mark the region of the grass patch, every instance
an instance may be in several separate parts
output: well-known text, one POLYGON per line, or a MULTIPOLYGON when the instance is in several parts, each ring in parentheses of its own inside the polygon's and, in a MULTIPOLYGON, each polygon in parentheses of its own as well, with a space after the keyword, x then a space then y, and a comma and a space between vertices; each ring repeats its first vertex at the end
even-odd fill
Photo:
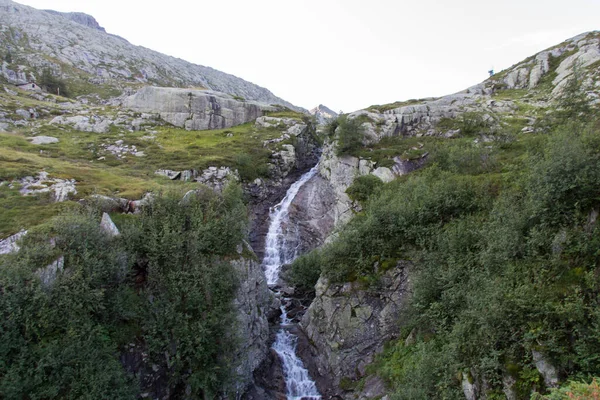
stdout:
POLYGON ((420 104, 426 101, 433 101, 438 98, 424 98, 422 99, 411 99, 404 101, 399 101, 392 103, 381 105, 373 105, 366 108, 367 111, 383 113, 383 112, 387 111, 401 107, 420 104))

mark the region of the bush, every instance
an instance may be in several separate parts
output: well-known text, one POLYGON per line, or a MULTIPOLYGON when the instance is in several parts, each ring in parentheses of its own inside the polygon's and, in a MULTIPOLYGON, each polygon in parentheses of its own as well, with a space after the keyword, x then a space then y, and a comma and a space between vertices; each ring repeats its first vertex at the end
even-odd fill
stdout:
POLYGON ((330 129, 336 126, 335 131, 338 140, 337 145, 337 156, 347 155, 351 155, 363 146, 364 132, 361 122, 357 119, 350 119, 345 114, 337 118, 337 126, 333 123, 330 124, 330 129))
POLYGON ((315 250, 305 255, 298 257, 290 266, 285 275, 285 280, 295 287, 305 292, 313 292, 316 284, 321 274, 321 262, 322 262, 319 251, 315 250))
MULTIPOLYGON (((521 144, 511 147, 509 162, 500 168, 484 159, 486 149, 458 141, 432 150, 433 163, 427 168, 387 184, 369 198, 363 213, 354 218, 320 253, 323 275, 337 283, 359 280, 365 283, 376 283, 383 266, 397 259, 411 260, 412 299, 402 321, 419 332, 414 345, 405 345, 403 341, 394 342, 376 366, 379 374, 386 378, 395 392, 392 398, 464 398, 460 386, 463 373, 468 372, 474 380, 488 385, 488 399, 501 394, 503 378, 508 374, 516 378, 520 398, 527 398, 533 389, 542 392, 547 390, 532 358, 532 350, 540 351, 570 379, 587 379, 600 373, 600 283, 598 279, 600 238, 600 224, 592 222, 600 200, 600 134, 597 124, 574 131, 563 125, 553 127, 553 132, 528 143, 536 145, 515 155, 521 144)), ((583 396, 574 390, 572 396, 583 396)))
POLYGON ((99 227, 99 215, 92 213, 65 216, 38 234, 29 233, 21 251, 13 256, 0 258, 0 311, 3 317, 0 321, 0 392, 3 398, 134 398, 142 388, 148 391, 147 382, 140 382, 122 367, 119 357, 133 342, 144 348, 146 368, 153 364, 165 371, 166 385, 171 395, 178 398, 187 397, 186 388, 191 387, 193 398, 214 398, 232 382, 235 363, 233 356, 238 349, 235 333, 235 311, 232 304, 237 284, 236 272, 228 260, 246 234, 246 211, 239 186, 229 185, 220 196, 208 189, 182 199, 181 194, 159 195, 137 216, 123 220, 122 235, 116 238, 108 237, 99 227), (60 255, 64 255, 64 272, 58 272, 53 282, 43 284, 38 277, 40 269, 56 260, 60 255))
POLYGON ((378 177, 374 175, 370 174, 356 178, 353 183, 346 191, 346 192, 353 201, 357 201, 363 203, 367 201, 370 196, 378 192, 383 185, 383 181, 378 177))
POLYGON ((64 97, 69 97, 69 92, 65 81, 55 76, 50 69, 46 68, 43 71, 39 80, 39 86, 45 89, 47 92, 60 95, 64 97))

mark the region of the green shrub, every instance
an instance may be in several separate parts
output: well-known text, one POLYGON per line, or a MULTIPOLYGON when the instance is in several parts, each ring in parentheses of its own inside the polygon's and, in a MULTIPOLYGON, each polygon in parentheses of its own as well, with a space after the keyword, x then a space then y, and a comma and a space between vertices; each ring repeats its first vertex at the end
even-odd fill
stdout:
POLYGON ((3 317, 0 321, 0 393, 2 398, 102 398, 133 399, 147 383, 126 372, 118 357, 132 342, 142 346, 148 365, 155 364, 166 373, 166 384, 172 397, 186 397, 186 387, 191 387, 192 398, 214 398, 234 381, 233 371, 236 365, 233 357, 238 348, 235 332, 235 311, 232 304, 237 284, 236 272, 228 260, 246 234, 246 211, 239 186, 229 185, 220 196, 207 189, 182 198, 182 193, 158 196, 137 216, 121 220, 122 236, 111 238, 99 228, 99 214, 89 212, 65 216, 40 232, 27 234, 22 250, 17 254, 0 258, 0 311, 3 317), (39 270, 57 259, 60 255, 64 255, 64 270, 57 273, 53 282, 43 284, 37 276, 39 270))
POLYGON ((545 391, 544 383, 532 358, 532 350, 539 350, 570 379, 587 379, 600 373, 600 290, 599 271, 600 226, 592 221, 600 201, 600 132, 595 124, 571 131, 568 125, 554 125, 550 134, 518 140, 506 151, 477 146, 460 139, 437 146, 431 152, 432 164, 424 169, 385 185, 370 197, 363 213, 355 217, 320 253, 323 275, 335 282, 359 281, 375 283, 383 266, 394 260, 411 260, 412 297, 403 317, 403 322, 423 333, 413 346, 394 341, 376 366, 377 372, 387 380, 394 393, 392 398, 464 398, 461 389, 462 374, 466 371, 478 382, 487 382, 488 398, 497 398, 503 387, 502 380, 508 373, 517 379, 516 388, 521 399, 529 397, 532 390, 545 391))
POLYGON ((356 178, 353 183, 346 191, 346 192, 353 201, 357 201, 363 203, 365 203, 371 195, 375 194, 383 185, 383 181, 378 177, 374 175, 370 174, 356 178))
POLYGON ((56 77, 50 69, 45 68, 42 73, 39 80, 39 86, 43 88, 48 92, 54 94, 58 94, 64 97, 69 97, 69 93, 68 88, 66 84, 63 80, 58 77, 56 77))
POLYGON ((322 262, 319 251, 316 250, 299 257, 294 261, 286 272, 285 280, 295 287, 305 292, 314 292, 314 288, 321 274, 321 262, 322 262))
MULTIPOLYGON (((358 150, 363 146, 364 130, 359 119, 349 119, 345 114, 337 118, 337 126, 334 131, 337 135, 337 155, 353 155, 354 152, 358 150)), ((336 125, 332 122, 329 129, 336 125)))

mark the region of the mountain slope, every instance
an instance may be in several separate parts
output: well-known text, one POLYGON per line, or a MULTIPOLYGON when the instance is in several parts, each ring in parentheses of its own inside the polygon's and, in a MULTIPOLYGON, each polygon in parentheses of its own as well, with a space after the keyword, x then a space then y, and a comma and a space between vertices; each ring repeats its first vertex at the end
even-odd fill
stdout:
POLYGON ((133 45, 122 38, 104 32, 85 15, 74 13, 57 13, 39 10, 7 0, 0 0, 0 54, 4 60, 0 74, 13 83, 27 81, 39 76, 44 68, 50 68, 54 73, 71 82, 77 94, 96 93, 99 85, 108 88, 110 95, 120 94, 126 88, 149 84, 173 87, 202 87, 269 104, 279 104, 292 108, 297 108, 274 95, 268 90, 236 77, 205 66, 198 65, 139 46, 133 45))

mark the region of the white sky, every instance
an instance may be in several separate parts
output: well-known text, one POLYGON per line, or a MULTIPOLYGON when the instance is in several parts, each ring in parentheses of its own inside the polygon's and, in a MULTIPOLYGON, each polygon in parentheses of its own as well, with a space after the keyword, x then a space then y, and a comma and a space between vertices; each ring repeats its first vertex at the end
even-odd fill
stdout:
POLYGON ((121 36, 132 43, 232 74, 270 89, 274 94, 299 106, 310 108, 322 103, 336 111, 349 112, 375 104, 453 93, 486 79, 489 68, 500 71, 535 53, 582 32, 600 29, 600 0, 411 0, 210 0, 172 0, 168 1, 136 0, 16 0, 36 8, 83 12, 93 15, 108 32, 121 36))

